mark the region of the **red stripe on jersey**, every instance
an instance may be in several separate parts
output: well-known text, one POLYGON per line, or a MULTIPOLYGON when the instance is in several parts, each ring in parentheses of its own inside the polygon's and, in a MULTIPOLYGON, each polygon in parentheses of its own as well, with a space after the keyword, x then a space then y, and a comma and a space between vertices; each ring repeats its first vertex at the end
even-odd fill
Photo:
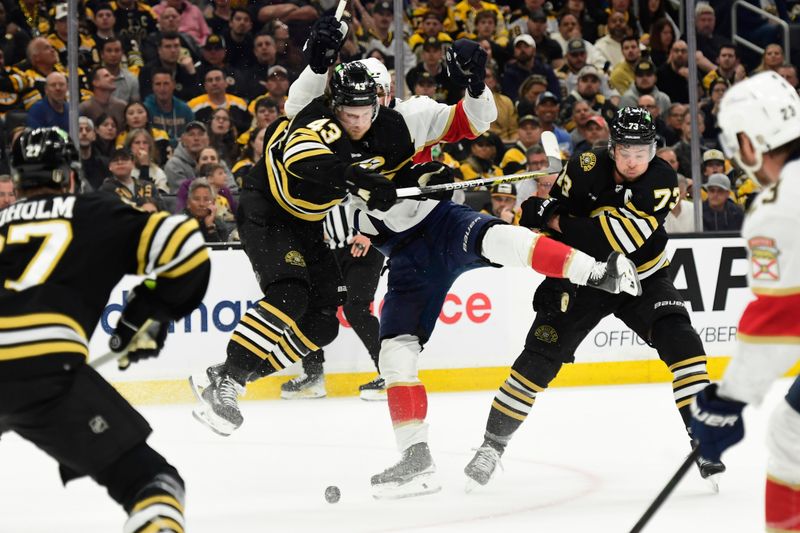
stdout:
POLYGON ((397 425, 413 421, 423 421, 427 413, 427 396, 425 388, 421 383, 413 386, 403 385, 390 386, 387 390, 387 394, 390 414, 393 425, 397 425))
POLYGON ((534 243, 531 259, 531 265, 534 270, 549 277, 564 278, 565 265, 573 252, 572 248, 560 242, 544 236, 540 236, 534 243))
POLYGON ((796 531, 800 532, 800 491, 786 485, 780 483, 768 478, 766 482, 765 503, 766 526, 768 531, 779 531, 783 532, 796 531))
POLYGON ((743 313, 739 323, 739 332, 746 335, 755 336, 800 336, 800 323, 797 319, 797 314, 800 309, 800 294, 779 296, 757 295, 757 299, 749 303, 743 313))
MULTIPOLYGON (((459 101, 454 107, 453 118, 448 128, 442 135, 441 142, 455 142, 464 139, 472 139, 477 136, 473 131, 466 113, 463 108, 463 101, 459 101)), ((425 146, 422 150, 413 157, 413 162, 417 164, 431 161, 431 146, 425 146)))

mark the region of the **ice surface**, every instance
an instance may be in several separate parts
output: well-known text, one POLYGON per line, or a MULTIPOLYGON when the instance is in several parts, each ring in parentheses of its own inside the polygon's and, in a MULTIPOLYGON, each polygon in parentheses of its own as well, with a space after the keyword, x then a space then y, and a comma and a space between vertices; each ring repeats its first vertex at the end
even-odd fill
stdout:
MULTIPOLYGON (((155 429, 149 443, 176 465, 186 481, 188 533, 254 532, 491 532, 507 531, 623 533, 628 531, 688 453, 688 441, 673 403, 670 383, 654 385, 557 389, 540 394, 531 414, 516 435, 503 458, 504 469, 485 488, 465 495, 463 469, 480 443, 493 392, 434 394, 430 396, 431 446, 444 487, 439 494, 396 501, 376 501, 371 497, 368 478, 399 459, 385 402, 364 402, 354 397, 318 400, 242 402, 245 424, 229 438, 214 435, 191 417, 191 405, 149 406, 141 409, 155 429), (337 504, 327 504, 323 492, 328 485, 338 485, 343 495, 337 504)), ((125 519, 123 511, 92 481, 83 479, 62 488, 54 461, 12 433, 0 438, 0 533, 106 533, 120 531, 125 519)), ((725 456, 729 469, 722 478, 720 495, 713 495, 694 467, 644 531, 670 533, 763 532, 764 432, 769 413, 791 383, 785 379, 775 385, 764 406, 745 410, 747 438, 725 456)))

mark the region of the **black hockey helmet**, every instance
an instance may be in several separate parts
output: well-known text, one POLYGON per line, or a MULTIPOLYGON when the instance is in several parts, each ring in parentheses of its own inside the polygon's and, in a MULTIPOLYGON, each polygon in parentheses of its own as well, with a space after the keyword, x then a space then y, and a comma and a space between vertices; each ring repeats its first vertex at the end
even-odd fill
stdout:
POLYGON ((377 85, 366 67, 359 62, 339 64, 334 71, 331 85, 332 103, 334 107, 345 106, 374 106, 373 121, 377 115, 378 107, 377 85))
POLYGON ((619 109, 611 121, 609 127, 610 132, 609 149, 609 155, 614 158, 614 145, 650 145, 652 149, 650 158, 654 157, 655 153, 656 128, 655 121, 650 113, 646 109, 638 107, 624 107, 619 109))
POLYGON ((80 155, 66 132, 57 127, 47 127, 24 131, 12 147, 11 160, 15 185, 22 190, 40 187, 65 188, 69 186, 70 171, 77 172, 80 168, 80 155))

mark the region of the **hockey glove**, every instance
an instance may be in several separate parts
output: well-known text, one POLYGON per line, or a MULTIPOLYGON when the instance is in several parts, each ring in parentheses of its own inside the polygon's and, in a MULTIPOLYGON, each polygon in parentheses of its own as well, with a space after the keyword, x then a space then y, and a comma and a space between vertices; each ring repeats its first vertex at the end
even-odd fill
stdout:
POLYGON ((717 395, 718 384, 711 384, 697 394, 691 406, 692 418, 690 424, 693 438, 697 440, 699 444, 700 457, 713 462, 720 462, 721 455, 727 449, 741 440, 744 436, 744 426, 742 418, 742 411, 746 404, 739 401, 724 399, 717 395))
POLYGON ((123 370, 131 363, 146 358, 157 357, 163 347, 167 334, 169 325, 167 321, 161 322, 152 319, 153 311, 153 306, 147 295, 150 290, 148 286, 152 281, 147 281, 134 288, 131 296, 122 312, 116 327, 109 341, 110 350, 125 355, 118 360, 119 368, 123 370))
POLYGON ((486 53, 477 42, 467 39, 458 39, 446 52, 446 67, 449 78, 457 85, 461 87, 466 87, 470 96, 476 98, 480 96, 484 89, 485 70, 488 57, 486 53))
POLYGON ((397 199, 396 188, 394 183, 381 174, 355 164, 349 166, 345 172, 345 181, 351 193, 357 195, 366 201, 368 210, 386 211, 394 205, 397 199))
POLYGON ((546 229, 549 221, 557 212, 560 206, 559 201, 553 198, 544 199, 536 197, 530 197, 521 204, 522 211, 519 225, 525 227, 537 230, 546 229))
POLYGON ((335 63, 338 53, 342 46, 347 32, 347 23, 339 21, 333 16, 323 16, 314 23, 309 36, 305 42, 303 49, 304 56, 313 72, 320 74, 325 74, 329 68, 335 63))

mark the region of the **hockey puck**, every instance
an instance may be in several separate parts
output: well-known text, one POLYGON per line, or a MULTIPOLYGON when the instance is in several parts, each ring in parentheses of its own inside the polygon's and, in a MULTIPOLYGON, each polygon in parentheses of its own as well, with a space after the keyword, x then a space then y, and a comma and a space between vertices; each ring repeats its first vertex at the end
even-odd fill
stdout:
POLYGON ((325 498, 327 502, 333 504, 338 502, 341 496, 340 489, 336 486, 328 486, 325 490, 325 498))

